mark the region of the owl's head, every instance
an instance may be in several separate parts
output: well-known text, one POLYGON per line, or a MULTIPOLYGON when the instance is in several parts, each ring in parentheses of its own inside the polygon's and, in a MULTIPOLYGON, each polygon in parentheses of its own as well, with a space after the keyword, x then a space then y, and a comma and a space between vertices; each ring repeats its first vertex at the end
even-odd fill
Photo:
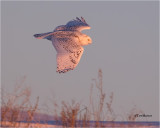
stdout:
POLYGON ((87 35, 83 34, 81 37, 81 45, 87 45, 92 43, 92 39, 87 35))

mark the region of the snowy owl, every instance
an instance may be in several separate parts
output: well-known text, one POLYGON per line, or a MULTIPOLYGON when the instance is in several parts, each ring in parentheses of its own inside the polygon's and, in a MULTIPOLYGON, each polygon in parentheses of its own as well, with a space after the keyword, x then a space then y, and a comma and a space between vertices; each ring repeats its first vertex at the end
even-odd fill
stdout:
POLYGON ((68 22, 66 25, 61 25, 55 28, 53 32, 42 33, 40 34, 35 34, 34 37, 38 39, 47 39, 51 41, 57 52, 57 69, 56 71, 60 73, 64 73, 68 71, 73 70, 78 64, 82 55, 84 50, 82 46, 87 45, 92 43, 92 41, 90 37, 80 32, 85 29, 89 29, 92 28, 88 25, 83 17, 80 18, 76 17, 76 19, 68 22))

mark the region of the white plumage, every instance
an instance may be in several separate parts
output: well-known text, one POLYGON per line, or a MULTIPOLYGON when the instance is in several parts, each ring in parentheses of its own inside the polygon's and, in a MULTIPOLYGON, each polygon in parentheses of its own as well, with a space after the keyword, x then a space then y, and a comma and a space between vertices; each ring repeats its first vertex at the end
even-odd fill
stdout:
POLYGON ((47 39, 51 41, 57 52, 57 72, 62 73, 72 70, 77 66, 79 62, 84 50, 82 46, 87 45, 92 43, 92 41, 90 37, 80 32, 85 29, 90 29, 90 27, 86 22, 82 16, 81 19, 77 18, 76 19, 76 20, 69 21, 66 25, 62 25, 55 28, 53 32, 42 33, 40 34, 36 34, 33 36, 39 39, 47 39))

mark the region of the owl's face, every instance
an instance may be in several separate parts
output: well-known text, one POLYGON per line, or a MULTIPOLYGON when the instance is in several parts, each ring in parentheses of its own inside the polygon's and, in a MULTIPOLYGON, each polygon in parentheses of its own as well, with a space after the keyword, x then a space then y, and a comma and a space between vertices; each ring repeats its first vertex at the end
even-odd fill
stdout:
POLYGON ((88 36, 86 36, 85 40, 87 41, 84 41, 88 43, 86 44, 91 44, 92 43, 92 39, 88 36))
POLYGON ((87 45, 92 43, 92 39, 88 36, 84 34, 83 35, 81 38, 81 45, 87 45))

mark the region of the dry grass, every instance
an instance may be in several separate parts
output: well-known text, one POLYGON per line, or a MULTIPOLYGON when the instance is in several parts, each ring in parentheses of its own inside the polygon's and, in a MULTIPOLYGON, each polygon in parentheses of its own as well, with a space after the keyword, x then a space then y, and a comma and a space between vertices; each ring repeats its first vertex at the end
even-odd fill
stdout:
POLYGON ((62 106, 60 114, 61 116, 62 125, 65 127, 76 127, 77 116, 80 109, 80 104, 75 102, 73 99, 71 104, 67 104, 64 102, 62 102, 62 106))
MULTIPOLYGON (((63 127, 90 127, 90 122, 92 120, 96 121, 95 122, 91 127, 105 127, 102 121, 110 121, 114 122, 116 120, 117 116, 114 111, 112 107, 114 97, 114 93, 113 92, 108 96, 109 100, 110 101, 106 101, 107 96, 103 88, 103 74, 101 69, 99 69, 98 73, 98 77, 97 79, 93 79, 93 82, 90 89, 89 102, 88 106, 83 105, 79 102, 73 100, 69 103, 62 101, 60 105, 58 105, 52 98, 51 100, 53 104, 53 108, 49 108, 47 104, 46 105, 46 109, 49 114, 53 113, 54 117, 55 118, 53 119, 57 121, 57 124, 61 123, 63 127), (96 95, 94 95, 94 91, 96 91, 96 95)), ((33 106, 30 102, 31 90, 29 87, 25 87, 23 86, 25 79, 25 77, 18 82, 17 82, 14 90, 13 93, 5 93, 4 89, 3 91, 2 89, 2 96, 1 117, 1 122, 3 122, 2 126, 7 126, 8 124, 13 127, 18 127, 21 125, 20 121, 25 121, 25 127, 31 127, 32 121, 35 121, 34 117, 33 119, 35 113, 39 110, 38 108, 39 98, 37 98, 36 102, 33 106), (25 112, 25 117, 24 115, 25 112)), ((143 111, 139 110, 136 106, 131 111, 122 118, 126 121, 136 121, 137 119, 134 114, 143 114, 143 111)))
POLYGON ((31 93, 31 89, 28 87, 24 87, 24 82, 26 78, 27 77, 23 77, 19 82, 17 82, 13 92, 11 93, 4 93, 7 91, 2 90, 3 93, 2 94, 1 112, 1 122, 3 122, 3 126, 7 126, 7 124, 9 124, 13 127, 17 127, 20 126, 20 123, 17 123, 21 121, 25 121, 27 122, 25 127, 29 127, 29 125, 33 119, 34 114, 36 111, 38 106, 38 102, 39 98, 37 98, 37 100, 35 104, 33 105, 31 105, 30 100, 31 93))
POLYGON ((93 79, 93 82, 91 86, 90 91, 89 101, 90 101, 88 106, 83 106, 80 102, 76 102, 72 100, 71 104, 67 103, 63 101, 61 104, 61 106, 57 105, 57 104, 55 101, 53 102, 54 106, 54 111, 55 121, 56 119, 58 124, 60 120, 61 122, 63 127, 77 127, 79 126, 84 127, 88 127, 90 126, 90 122, 89 121, 93 120, 96 122, 94 127, 103 127, 103 123, 100 122, 102 121, 106 121, 108 118, 110 121, 114 121, 116 117, 112 108, 113 97, 113 93, 112 92, 109 98, 111 100, 108 102, 106 102, 106 95, 104 91, 103 90, 103 77, 102 70, 99 70, 98 73, 98 79, 93 79), (97 97, 96 98, 93 92, 93 91, 94 87, 97 95, 97 97), (107 111, 105 114, 104 109, 107 109, 107 111), (60 111, 60 113, 57 112, 60 111))
POLYGON ((99 121, 103 121, 105 117, 104 110, 103 112, 104 108, 104 107, 106 95, 103 90, 103 76, 102 71, 103 70, 99 69, 98 74, 98 81, 97 79, 93 79, 93 83, 94 82, 91 86, 90 99, 90 104, 89 106, 90 114, 92 114, 94 122, 95 120, 96 122, 95 127, 102 126, 104 125, 99 121), (98 97, 94 97, 93 94, 93 87, 95 86, 97 90, 98 97), (95 102, 94 98, 95 99, 99 99, 96 102, 95 104, 95 102))
POLYGON ((134 115, 139 114, 144 114, 144 112, 136 107, 136 104, 129 112, 126 117, 127 122, 128 121, 133 121, 131 122, 138 120, 136 116, 134 115))
MULTIPOLYGON (((140 113, 142 113, 142 111, 135 107, 129 111, 129 112, 125 117, 121 115, 116 115, 112 107, 114 97, 114 93, 112 91, 111 93, 108 97, 109 101, 106 101, 106 93, 104 92, 103 85, 103 76, 102 71, 103 70, 99 69, 98 74, 98 79, 93 79, 93 82, 90 89, 90 95, 89 97, 90 101, 88 106, 84 106, 79 102, 72 101, 72 103, 70 104, 63 101, 61 104, 61 107, 59 107, 54 101, 54 110, 55 120, 57 120, 57 122, 61 121, 64 128, 65 127, 79 127, 77 126, 86 127, 90 127, 90 125, 89 121, 93 120, 95 121, 94 126, 92 123, 92 127, 100 127, 105 127, 102 121, 109 121, 113 122, 116 120, 118 116, 120 116, 126 121, 136 121, 136 119, 135 114, 140 113), (94 95, 93 90, 96 91, 96 95, 94 95), (58 111, 60 110, 60 112, 58 115, 58 111)), ((114 124, 111 125, 114 126, 114 124)))

